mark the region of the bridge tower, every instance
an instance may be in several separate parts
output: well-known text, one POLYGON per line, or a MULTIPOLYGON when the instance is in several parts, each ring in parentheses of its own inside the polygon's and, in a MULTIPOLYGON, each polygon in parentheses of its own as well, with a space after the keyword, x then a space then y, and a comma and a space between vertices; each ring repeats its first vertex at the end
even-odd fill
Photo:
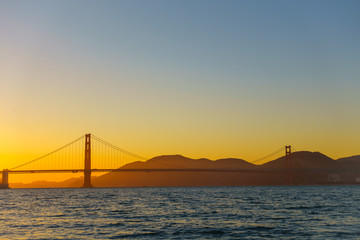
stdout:
POLYGON ((91 180, 91 134, 86 134, 85 137, 85 154, 84 173, 84 183, 83 187, 85 188, 89 188, 92 187, 91 180))
POLYGON ((1 188, 9 188, 8 179, 8 169, 3 169, 2 175, 2 179, 1 188))
POLYGON ((286 165, 288 177, 288 185, 293 185, 293 178, 292 163, 290 155, 291 153, 291 145, 287 145, 289 146, 285 146, 285 153, 286 153, 285 157, 286 161, 286 165))

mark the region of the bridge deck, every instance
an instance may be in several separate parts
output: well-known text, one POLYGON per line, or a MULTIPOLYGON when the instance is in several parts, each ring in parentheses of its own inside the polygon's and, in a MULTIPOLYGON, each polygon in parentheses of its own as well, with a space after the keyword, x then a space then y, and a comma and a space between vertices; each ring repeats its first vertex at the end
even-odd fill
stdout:
MULTIPOLYGON (((259 169, 254 170, 250 169, 228 169, 206 168, 182 168, 164 169, 160 168, 156 169, 123 169, 91 169, 91 172, 216 172, 239 173, 283 173, 289 171, 286 169, 263 169, 259 170, 259 169)), ((55 170, 8 170, 8 174, 21 174, 42 173, 83 173, 86 171, 83 169, 59 169, 55 170)), ((310 170, 304 169, 293 169, 292 172, 323 173, 336 173, 345 172, 341 170, 335 171, 334 170, 330 171, 317 169, 310 170)), ((359 171, 351 171, 351 173, 359 173, 359 171)), ((0 171, 0 175, 1 173, 4 171, 0 171)), ((349 171, 345 171, 348 173, 350 173, 349 171)))
MULTIPOLYGON (((158 169, 91 169, 91 172, 262 172, 257 170, 232 169, 200 169, 196 168, 176 169, 164 169, 160 168, 158 169)), ((19 174, 40 173, 82 173, 86 171, 83 169, 58 169, 56 170, 9 170, 8 173, 11 174, 19 174)), ((0 171, 1 174, 4 171, 0 171)))

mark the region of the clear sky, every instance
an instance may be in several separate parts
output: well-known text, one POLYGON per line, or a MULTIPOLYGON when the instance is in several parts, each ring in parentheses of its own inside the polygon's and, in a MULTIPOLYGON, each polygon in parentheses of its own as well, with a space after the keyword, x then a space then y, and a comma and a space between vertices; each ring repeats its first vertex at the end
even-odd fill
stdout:
POLYGON ((360 154, 360 110, 360 43, 360 1, 343 0, 291 1, 285 0, 213 1, 209 0, 153 1, 144 0, 102 1, 8 1, 0 0, 0 168, 10 168, 44 154, 88 132, 92 133, 120 147, 149 158, 164 154, 180 154, 194 158, 206 157, 211 159, 234 157, 252 161, 276 150, 282 146, 290 144, 297 150, 319 151, 333 158, 360 154))

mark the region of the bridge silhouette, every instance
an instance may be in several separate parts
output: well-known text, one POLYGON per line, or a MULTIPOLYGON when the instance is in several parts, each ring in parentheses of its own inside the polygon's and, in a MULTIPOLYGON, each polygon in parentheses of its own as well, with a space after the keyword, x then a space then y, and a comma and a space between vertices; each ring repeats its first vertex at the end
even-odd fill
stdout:
MULTIPOLYGON (((146 158, 125 150, 103 140, 91 134, 87 134, 45 155, 10 169, 3 169, 0 173, 2 176, 2 182, 0 188, 9 188, 9 174, 22 174, 45 173, 84 173, 84 182, 83 187, 88 188, 93 187, 91 183, 91 174, 97 172, 240 172, 274 172, 271 170, 231 169, 201 168, 188 168, 173 166, 166 168, 146 168, 142 169, 136 168, 120 168, 125 165, 137 161, 144 161, 148 159, 146 158)), ((291 153, 291 146, 285 146, 285 151, 288 179, 289 184, 292 184, 292 167, 290 155, 291 153)), ((282 147, 274 152, 252 162, 255 163, 268 159, 282 152, 284 148, 282 147)))

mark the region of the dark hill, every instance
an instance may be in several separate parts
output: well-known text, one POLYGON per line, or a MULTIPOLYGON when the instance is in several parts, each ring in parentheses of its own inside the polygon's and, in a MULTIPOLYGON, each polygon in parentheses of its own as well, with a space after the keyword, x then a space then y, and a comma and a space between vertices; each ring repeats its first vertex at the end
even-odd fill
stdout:
POLYGON ((232 158, 228 158, 226 159, 221 159, 214 161, 214 163, 213 165, 218 168, 231 169, 254 169, 258 166, 257 165, 250 163, 244 160, 232 158))
POLYGON ((233 169, 253 169, 256 165, 250 163, 244 160, 240 159, 231 158, 225 159, 221 159, 214 161, 207 159, 203 158, 199 159, 193 159, 185 157, 181 155, 165 155, 161 156, 155 157, 145 162, 136 162, 127 164, 121 168, 132 169, 132 168, 139 169, 137 168, 155 169, 159 169, 195 168, 200 168, 204 169, 210 168, 233 169))
POLYGON ((356 155, 356 156, 347 157, 345 158, 341 158, 335 161, 338 162, 339 168, 340 170, 345 171, 349 171, 360 170, 360 155, 356 155))
MULTIPOLYGON (((323 154, 318 152, 301 151, 299 152, 295 152, 290 155, 292 168, 295 170, 331 170, 336 169, 338 165, 336 161, 329 157, 323 154)), ((266 169, 274 169, 285 170, 287 167, 286 160, 285 156, 272 161, 268 162, 262 165, 261 168, 266 169)))
POLYGON ((360 162, 360 155, 357 155, 348 157, 337 159, 337 161, 346 163, 351 162, 355 163, 360 162))
MULTIPOLYGON (((112 172, 101 176, 94 181, 94 185, 99 187, 122 186, 130 187, 131 186, 221 186, 262 184, 262 180, 254 178, 253 174, 242 173, 206 172, 133 172, 129 173, 123 172, 112 172), (249 179, 249 175, 253 179, 249 179)), ((190 169, 188 168, 197 169, 247 169, 255 169, 256 165, 252 164, 240 159, 229 158, 213 161, 205 158, 197 159, 192 159, 179 155, 166 155, 155 157, 145 162, 136 162, 128 164, 122 167, 126 169, 140 169, 177 169, 181 168, 190 169)))

